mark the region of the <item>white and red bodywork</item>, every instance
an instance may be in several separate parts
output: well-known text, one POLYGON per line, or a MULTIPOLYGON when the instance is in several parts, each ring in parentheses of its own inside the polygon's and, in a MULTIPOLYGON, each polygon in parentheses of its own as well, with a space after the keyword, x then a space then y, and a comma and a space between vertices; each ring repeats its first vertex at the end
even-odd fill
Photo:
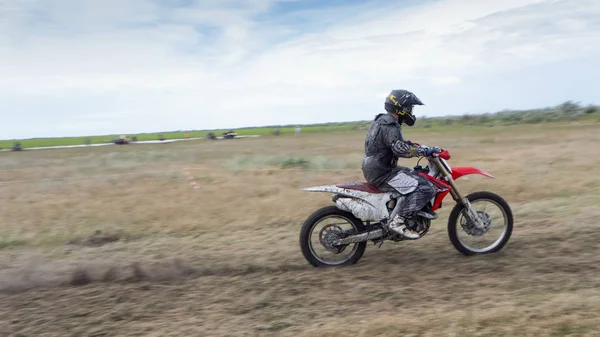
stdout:
MULTIPOLYGON (((397 202, 402 202, 404 196, 394 192, 384 192, 364 182, 355 183, 319 186, 301 189, 302 191, 315 192, 327 192, 335 194, 334 201, 339 209, 350 212, 359 219, 363 221, 374 221, 383 219, 389 217, 390 213, 387 203, 393 199, 397 199, 397 202)), ((444 199, 450 192, 452 188, 448 182, 449 178, 443 177, 437 167, 430 162, 428 166, 429 172, 419 172, 419 174, 429 180, 433 185, 437 187, 438 191, 432 201, 432 210, 435 211, 440 208, 444 199)), ((450 159, 450 155, 448 151, 444 150, 438 156, 440 161, 451 175, 451 179, 454 180, 466 175, 474 174, 478 174, 493 178, 492 175, 476 168, 470 167, 459 167, 451 168, 446 161, 450 159)))

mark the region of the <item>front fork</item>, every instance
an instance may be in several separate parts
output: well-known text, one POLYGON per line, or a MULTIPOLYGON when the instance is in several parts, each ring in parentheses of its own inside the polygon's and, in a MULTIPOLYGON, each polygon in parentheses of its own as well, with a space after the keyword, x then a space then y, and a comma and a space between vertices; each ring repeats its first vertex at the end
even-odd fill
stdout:
POLYGON ((434 157, 432 160, 438 169, 441 173, 444 179, 453 188, 449 191, 451 195, 455 201, 462 204, 465 208, 468 217, 475 225, 479 229, 483 230, 485 227, 482 221, 477 214, 473 209, 468 199, 462 195, 455 182, 451 174, 440 161, 438 157, 434 157))

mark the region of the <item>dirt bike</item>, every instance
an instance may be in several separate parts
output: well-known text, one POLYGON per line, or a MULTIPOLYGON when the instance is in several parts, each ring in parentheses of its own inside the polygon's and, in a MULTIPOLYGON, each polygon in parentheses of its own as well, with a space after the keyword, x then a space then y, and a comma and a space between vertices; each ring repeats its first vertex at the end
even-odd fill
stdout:
POLYGON ((435 188, 436 194, 424 209, 408 217, 405 223, 413 230, 419 232, 419 238, 411 239, 387 230, 385 223, 396 216, 400 210, 406 197, 398 192, 383 191, 364 182, 311 187, 300 189, 303 191, 332 193, 334 205, 324 207, 316 211, 307 218, 302 227, 300 234, 300 248, 306 260, 315 267, 352 265, 363 256, 368 241, 381 244, 387 240, 398 242, 405 240, 418 240, 428 232, 432 221, 437 218, 435 211, 442 207, 443 199, 450 194, 456 203, 449 216, 447 228, 450 241, 459 252, 467 256, 497 252, 505 246, 511 235, 513 227, 513 214, 507 202, 499 195, 486 191, 475 192, 465 196, 458 189, 455 180, 465 175, 478 174, 491 178, 495 178, 490 174, 474 167, 457 167, 451 168, 447 161, 451 157, 447 149, 419 159, 413 171, 427 179, 435 188), (498 238, 486 244, 487 239, 492 229, 492 212, 487 209, 487 204, 495 206, 502 218, 499 222, 502 228, 498 238), (317 225, 330 218, 338 218, 349 224, 348 228, 342 227, 343 223, 329 222, 317 230, 317 225), (465 240, 472 238, 484 242, 483 247, 472 246, 465 240), (428 165, 423 167, 418 164, 422 158, 427 158, 428 165), (322 256, 317 252, 317 248, 322 248, 327 256, 322 256), (482 210, 475 207, 479 202, 485 205, 482 210), (466 233, 466 239, 459 236, 462 232, 466 233), (312 242, 314 233, 317 238, 312 242), (347 250, 347 254, 341 255, 347 250))

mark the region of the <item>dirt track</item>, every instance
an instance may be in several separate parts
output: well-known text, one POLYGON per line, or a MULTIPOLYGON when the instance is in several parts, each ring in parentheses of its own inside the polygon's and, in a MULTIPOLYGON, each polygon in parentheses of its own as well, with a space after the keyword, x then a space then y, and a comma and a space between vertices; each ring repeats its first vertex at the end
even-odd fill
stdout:
MULTIPOLYGON (((510 128, 510 139, 496 130, 451 134, 410 134, 414 140, 451 148, 456 165, 473 165, 494 173, 497 179, 473 178, 459 183, 466 191, 489 189, 505 196, 515 211, 515 231, 505 250, 495 255, 466 258, 456 252, 447 239, 445 223, 450 207, 444 208, 430 233, 421 241, 401 244, 386 243, 380 249, 371 245, 357 266, 324 270, 311 268, 299 253, 297 238, 300 222, 313 210, 328 203, 328 196, 298 193, 301 186, 359 179, 358 171, 347 170, 360 155, 362 136, 347 133, 324 135, 311 139, 267 139, 233 143, 177 145, 165 164, 191 167, 196 180, 203 183, 201 190, 193 190, 182 172, 143 175, 113 180, 93 178, 56 186, 47 182, 0 185, 0 202, 14 207, 2 210, 4 246, 0 261, 0 334, 31 336, 255 336, 259 335, 318 336, 358 335, 363 336, 533 336, 598 335, 599 327, 600 282, 597 225, 598 179, 592 174, 600 161, 599 150, 584 157, 572 153, 599 140, 598 126, 570 126, 554 129, 510 128), (250 166, 259 167, 274 158, 265 158, 264 147, 310 159, 317 155, 330 160, 322 165, 335 170, 279 170, 243 171, 250 166), (74 238, 89 236, 96 228, 119 233, 119 241, 87 246, 74 238), (322 148, 334 138, 339 148, 322 148), (571 167, 578 167, 580 175, 566 175, 571 167), (223 165, 223 170, 209 170, 223 165)), ((2 165, 21 163, 27 176, 12 175, 5 180, 49 178, 56 175, 96 174, 95 169, 81 169, 86 153, 78 150, 60 150, 65 157, 34 154, 0 158, 2 165), (48 169, 35 171, 40 162, 48 169)), ((125 148, 116 153, 98 148, 96 165, 105 165, 104 172, 118 174, 125 163, 113 159, 131 160, 125 148)), ((165 156, 147 153, 134 159, 155 161, 165 156)))

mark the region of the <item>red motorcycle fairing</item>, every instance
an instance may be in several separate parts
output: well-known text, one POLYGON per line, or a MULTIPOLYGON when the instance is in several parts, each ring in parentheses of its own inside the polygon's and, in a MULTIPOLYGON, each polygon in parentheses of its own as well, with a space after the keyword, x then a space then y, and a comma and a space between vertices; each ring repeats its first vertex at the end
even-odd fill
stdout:
MULTIPOLYGON (((432 208, 433 212, 437 210, 442 206, 442 202, 444 198, 448 195, 452 187, 444 181, 433 177, 423 172, 418 173, 427 179, 435 185, 441 191, 436 194, 432 208)), ((491 174, 473 167, 452 167, 452 177, 454 180, 465 175, 478 174, 486 176, 491 178, 495 178, 491 174)))
POLYGON ((444 181, 435 178, 423 172, 419 172, 419 175, 423 176, 428 180, 440 190, 436 195, 434 200, 434 204, 432 205, 432 209, 434 212, 439 209, 442 205, 443 200, 449 193, 452 187, 444 181))
POLYGON ((490 178, 494 178, 492 175, 479 169, 471 167, 452 167, 452 178, 455 180, 465 175, 476 174, 478 174, 486 176, 490 178))

